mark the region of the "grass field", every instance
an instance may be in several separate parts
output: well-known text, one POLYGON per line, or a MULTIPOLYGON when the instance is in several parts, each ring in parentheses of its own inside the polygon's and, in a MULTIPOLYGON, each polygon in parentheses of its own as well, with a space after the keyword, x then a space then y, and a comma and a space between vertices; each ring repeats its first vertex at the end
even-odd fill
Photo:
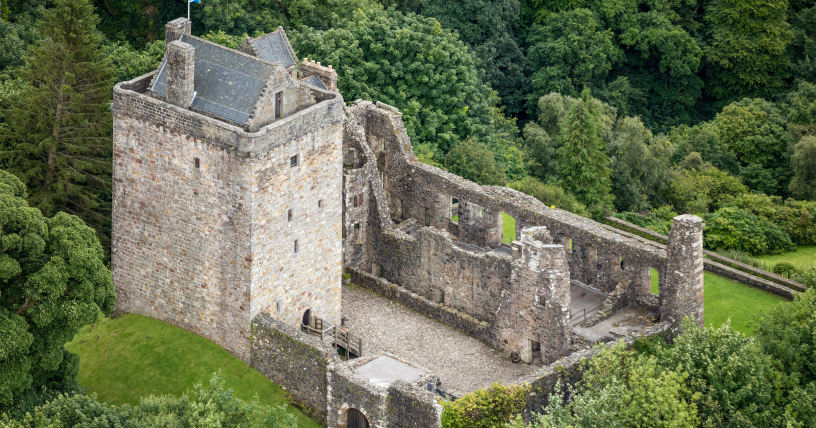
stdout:
POLYGON ((756 256, 757 259, 772 263, 787 262, 792 264, 798 268, 803 269, 813 267, 816 262, 816 246, 798 246, 796 251, 792 252, 788 252, 778 255, 756 256))
MULTIPOLYGON (((179 396, 200 381, 206 383, 214 372, 220 370, 227 387, 233 389, 238 398, 249 401, 257 393, 262 404, 277 405, 287 402, 283 390, 264 376, 211 341, 172 325, 144 316, 128 314, 118 319, 101 318, 95 325, 84 327, 66 347, 70 351, 81 355, 79 381, 89 388, 89 392, 98 394, 98 400, 116 405, 127 404, 136 405, 142 396, 169 394, 179 396)), ((305 416, 297 409, 290 406, 289 411, 297 415, 299 427, 320 427, 317 423, 305 416)))
MULTIPOLYGON (((769 308, 776 304, 787 300, 766 291, 740 283, 710 272, 704 272, 705 290, 704 304, 705 314, 705 325, 719 327, 730 318, 732 327, 736 330, 746 334, 753 334, 753 328, 749 325, 757 316, 760 310, 769 308)), ((656 269, 651 270, 651 288, 653 293, 658 294, 658 275, 656 269)))

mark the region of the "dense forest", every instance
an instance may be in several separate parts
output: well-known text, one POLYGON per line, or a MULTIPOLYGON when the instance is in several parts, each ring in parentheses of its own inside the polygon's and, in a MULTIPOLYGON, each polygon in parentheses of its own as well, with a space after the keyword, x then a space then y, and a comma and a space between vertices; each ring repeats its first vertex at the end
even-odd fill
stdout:
MULTIPOLYGON (((206 0, 191 5, 193 33, 234 48, 245 38, 285 27, 298 56, 332 64, 339 72, 339 88, 348 103, 358 99, 380 100, 401 109, 417 155, 423 161, 484 184, 508 186, 530 193, 549 204, 599 219, 611 214, 662 232, 675 212, 706 215, 706 244, 710 249, 737 250, 753 254, 773 253, 816 243, 816 52, 816 0, 459 0, 206 0)), ((163 24, 188 12, 184 0, 95 0, 94 5, 99 22, 87 48, 75 54, 87 57, 82 70, 57 71, 59 59, 49 54, 49 29, 37 25, 50 6, 49 0, 3 0, 0 10, 0 165, 22 179, 29 189, 29 201, 49 215, 61 210, 76 214, 98 230, 106 248, 110 231, 109 116, 103 110, 112 84, 154 70, 164 53, 163 24), (75 113, 55 118, 54 90, 43 90, 39 83, 67 76, 75 79, 74 88, 97 87, 72 99, 75 113), (84 144, 77 145, 49 135, 57 128, 84 144), (91 121, 75 127, 79 117, 91 121)))

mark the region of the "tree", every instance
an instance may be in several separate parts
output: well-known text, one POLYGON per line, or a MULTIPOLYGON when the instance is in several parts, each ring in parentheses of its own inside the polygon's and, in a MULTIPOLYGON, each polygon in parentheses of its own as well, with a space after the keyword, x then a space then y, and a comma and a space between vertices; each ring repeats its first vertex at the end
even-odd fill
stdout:
POLYGON ((715 97, 725 100, 747 95, 762 96, 770 96, 784 85, 783 81, 789 74, 790 61, 785 52, 793 37, 787 20, 788 0, 761 0, 753 1, 731 0, 712 0, 706 8, 705 21, 708 25, 710 40, 704 51, 705 57, 709 64, 707 74, 711 82, 709 90, 715 97))
POLYGON ((453 147, 447 155, 446 160, 446 166, 449 171, 462 177, 483 185, 504 185, 506 182, 506 177, 496 164, 493 152, 485 145, 476 141, 472 137, 453 147))
POLYGON ((728 198, 735 197, 750 191, 742 182, 740 178, 711 166, 705 165, 700 170, 678 170, 675 178, 669 185, 666 197, 677 212, 684 213, 690 213, 700 214, 718 210, 728 198))
POLYGON ((5 4, 0 3, 0 72, 12 68, 24 65, 26 51, 29 45, 33 44, 39 36, 35 27, 36 21, 42 17, 40 7, 47 4, 47 0, 19 0, 5 4))
POLYGON ((622 53, 614 42, 614 34, 609 30, 605 30, 594 14, 589 9, 577 9, 566 12, 555 13, 548 16, 542 25, 530 30, 528 60, 532 75, 532 92, 529 97, 528 109, 529 113, 534 113, 535 104, 541 96, 554 92, 574 97, 578 95, 580 88, 587 85, 597 88, 605 87, 607 76, 613 65, 623 60, 622 53))
POLYGON ((780 254, 784 251, 795 251, 796 247, 788 233, 775 223, 764 221, 757 216, 747 211, 738 208, 724 207, 714 213, 703 215, 706 224, 704 236, 704 243, 707 248, 713 250, 734 250, 746 252, 754 255, 773 254, 780 254))
POLYGON ((526 59, 513 34, 512 25, 519 18, 519 0, 465 0, 453 2, 442 0, 427 0, 422 8, 422 14, 437 19, 443 27, 457 31, 462 41, 472 47, 480 61, 479 67, 485 71, 484 80, 489 83, 502 99, 502 103, 506 108, 505 112, 509 115, 517 115, 522 112, 523 104, 529 82, 524 73, 526 66, 526 59))
POLYGON ((795 377, 797 383, 805 385, 816 381, 816 359, 812 358, 816 350, 816 300, 816 289, 810 289, 805 292, 796 296, 792 303, 774 306, 760 315, 757 325, 755 335, 763 350, 771 356, 781 365, 783 371, 789 375, 795 377))
POLYGON ((812 136, 808 136, 802 138, 794 147, 794 153, 791 159, 791 165, 795 172, 795 175, 789 186, 791 193, 801 199, 816 200, 816 137, 812 136))
POLYGON ((6 417, 0 418, 0 428, 34 428, 57 427, 92 428, 138 428, 171 427, 276 428, 297 428, 296 417, 286 411, 286 406, 268 406, 260 405, 257 397, 251 402, 246 402, 235 397, 231 389, 226 389, 220 374, 216 372, 211 377, 208 386, 198 382, 190 392, 181 397, 165 396, 142 397, 138 406, 132 408, 126 404, 120 407, 112 406, 97 401, 96 397, 78 394, 72 395, 62 395, 15 421, 6 417))
POLYGON ((720 142, 734 154, 742 167, 739 174, 751 190, 773 195, 786 195, 788 185, 791 175, 789 165, 788 138, 786 130, 787 121, 779 108, 764 99, 744 99, 726 106, 713 121, 717 128, 720 142))
POLYGON ((484 142, 502 124, 497 124, 493 111, 498 100, 491 88, 480 80, 476 63, 469 49, 451 31, 443 29, 436 20, 416 15, 405 15, 393 10, 361 9, 356 11, 353 18, 339 23, 332 29, 324 31, 304 28, 291 34, 292 43, 301 56, 335 65, 338 73, 338 87, 346 100, 363 99, 375 99, 394 106, 402 111, 407 131, 413 144, 434 144, 444 155, 457 143, 472 137, 484 142))
POLYGON ((114 306, 115 298, 110 272, 105 265, 105 252, 94 232, 77 217, 61 212, 52 217, 44 217, 38 208, 28 206, 25 186, 20 180, 8 172, 0 170, 0 236, 4 249, 0 256, 0 334, 0 379, 0 410, 15 406, 27 392, 37 391, 46 386, 50 389, 68 388, 78 373, 78 357, 66 351, 63 347, 82 326, 92 324, 101 313, 110 314, 114 306))
POLYGON ((790 56, 794 61, 791 67, 791 76, 797 80, 802 81, 816 82, 816 5, 811 6, 813 7, 798 11, 792 18, 791 23, 791 29, 793 34, 793 38, 789 48, 790 56))
POLYGON ((589 89, 584 89, 581 94, 581 98, 569 109, 565 117, 561 134, 562 145, 557 154, 559 161, 558 171, 560 182, 566 190, 573 194, 595 214, 607 209, 612 202, 609 160, 603 151, 605 147, 602 137, 602 131, 603 121, 600 109, 593 101, 589 89))
POLYGON ((132 79, 156 70, 158 67, 164 55, 166 47, 164 41, 160 40, 153 43, 149 43, 141 50, 135 50, 127 43, 122 44, 117 42, 103 46, 101 58, 109 61, 114 70, 114 77, 113 81, 116 83, 132 79))
POLYGON ((615 206, 618 211, 640 211, 648 209, 652 204, 659 205, 662 201, 660 197, 668 186, 673 176, 669 163, 669 159, 672 153, 671 143, 664 138, 655 138, 638 118, 625 117, 620 119, 616 125, 613 139, 609 147, 611 158, 613 193, 615 197, 615 206))
MULTIPOLYGON (((698 426, 700 421, 693 400, 697 398, 686 384, 687 374, 682 366, 676 366, 672 369, 663 368, 654 356, 637 355, 634 351, 626 350, 623 341, 618 341, 609 348, 603 350, 596 356, 586 361, 581 381, 574 387, 568 387, 570 399, 554 394, 550 396, 546 414, 534 416, 530 428, 607 427, 616 428, 641 427, 658 427, 689 428, 698 426)), ((507 428, 521 428, 525 426, 519 416, 507 428)), ((555 389, 561 391, 560 380, 555 389)))
POLYGON ((99 19, 94 13, 90 0, 55 0, 53 8, 45 11, 45 20, 39 23, 38 29, 42 39, 31 49, 29 65, 19 73, 28 84, 5 116, 6 129, 0 129, 0 137, 5 144, 0 151, 0 160, 27 185, 30 193, 29 202, 49 216, 58 211, 65 211, 78 216, 97 230, 105 246, 109 247, 110 234, 112 117, 108 105, 111 99, 112 70, 108 63, 100 60, 100 36, 94 31, 99 19))

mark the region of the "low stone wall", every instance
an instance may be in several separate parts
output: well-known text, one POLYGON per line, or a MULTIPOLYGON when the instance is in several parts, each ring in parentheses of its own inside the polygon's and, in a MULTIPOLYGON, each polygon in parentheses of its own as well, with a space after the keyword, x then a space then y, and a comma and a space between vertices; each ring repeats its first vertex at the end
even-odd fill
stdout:
POLYGON ((495 337, 491 325, 441 303, 435 303, 425 297, 412 292, 396 284, 391 283, 386 280, 351 267, 347 269, 351 276, 351 281, 355 284, 362 286, 399 303, 412 310, 430 317, 488 343, 494 343, 495 337))
POLYGON ((388 397, 387 412, 389 423, 389 428, 416 428, 441 427, 441 416, 444 408, 436 402, 438 396, 428 391, 424 391, 399 379, 388 388, 388 397))
MULTIPOLYGON (((703 254, 707 257, 704 261, 704 269, 736 281, 768 291, 786 298, 791 299, 801 291, 805 290, 804 285, 789 279, 740 262, 705 249, 703 254)), ((668 236, 659 233, 611 216, 605 219, 608 225, 663 244, 667 242, 668 236)))
POLYGON ((292 401, 300 407, 310 416, 322 424, 326 424, 328 387, 331 378, 330 365, 332 358, 317 337, 307 335, 295 328, 273 318, 263 312, 254 318, 252 324, 251 364, 254 368, 287 391, 292 401))

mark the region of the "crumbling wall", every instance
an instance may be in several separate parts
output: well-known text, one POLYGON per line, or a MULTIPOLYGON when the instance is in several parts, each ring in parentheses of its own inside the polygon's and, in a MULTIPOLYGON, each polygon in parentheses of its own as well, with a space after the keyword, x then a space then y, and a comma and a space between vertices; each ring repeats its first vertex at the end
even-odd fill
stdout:
POLYGON ((401 380, 398 380, 388 387, 388 397, 387 416, 389 423, 389 428, 432 428, 441 427, 442 406, 436 402, 437 396, 433 393, 419 388, 401 380))

